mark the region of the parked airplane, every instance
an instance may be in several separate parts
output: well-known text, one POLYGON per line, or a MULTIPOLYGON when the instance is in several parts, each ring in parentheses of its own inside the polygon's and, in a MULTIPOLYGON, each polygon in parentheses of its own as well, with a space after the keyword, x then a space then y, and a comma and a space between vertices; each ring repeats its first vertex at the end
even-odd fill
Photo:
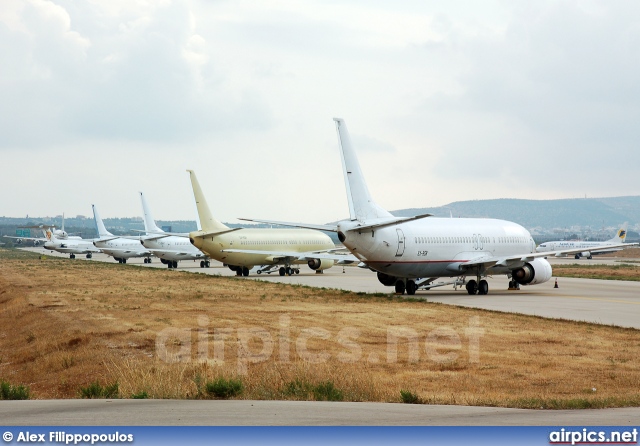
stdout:
POLYGON ((537 247, 536 251, 540 252, 567 249, 584 249, 584 251, 575 254, 575 259, 579 259, 584 256, 588 259, 592 259, 592 255, 608 253, 619 251, 623 248, 610 248, 610 246, 624 243, 627 233, 628 222, 625 222, 613 238, 606 241, 599 242, 579 241, 551 241, 542 243, 537 247), (594 248, 599 250, 594 252, 594 248))
POLYGON ((142 192, 140 194, 144 216, 145 230, 148 235, 139 242, 156 256, 160 258, 163 264, 167 264, 168 268, 177 268, 179 260, 200 260, 200 267, 202 268, 211 266, 208 258, 204 253, 191 244, 187 238, 187 233, 183 236, 177 236, 168 234, 157 226, 150 212, 145 198, 142 192))
POLYGON ((96 248, 93 243, 93 239, 82 239, 78 237, 63 239, 59 239, 51 228, 47 227, 43 227, 42 230, 46 240, 47 240, 42 247, 45 249, 69 254, 70 259, 75 259, 76 254, 80 255, 84 254, 88 259, 92 258, 92 253, 99 253, 100 249, 96 248))
POLYGON ((296 265, 306 263, 313 270, 321 272, 343 259, 343 263, 350 263, 358 259, 351 257, 329 253, 337 249, 328 236, 319 231, 303 229, 239 228, 230 228, 215 219, 212 215, 195 174, 192 170, 188 170, 190 176, 202 230, 189 233, 191 243, 213 258, 225 264, 238 275, 248 276, 250 269, 257 265, 261 266, 257 273, 270 273, 277 270, 281 276, 300 273, 296 265))
MULTIPOLYGON (((530 234, 524 227, 509 221, 481 218, 436 218, 428 214, 411 217, 395 217, 373 201, 362 173, 345 124, 342 119, 334 119, 336 124, 349 207, 350 218, 339 222, 335 225, 316 225, 249 219, 243 220, 335 231, 343 244, 357 257, 377 273, 379 281, 387 286, 395 286, 396 293, 413 295, 420 288, 428 289, 449 284, 465 286, 469 294, 488 294, 489 286, 485 278, 489 275, 504 274, 510 277, 510 288, 520 285, 533 285, 548 281, 552 275, 551 265, 544 257, 557 252, 535 252, 535 244, 530 234), (458 278, 450 282, 433 283, 439 277, 458 278), (467 281, 467 275, 475 278, 467 281)), ((564 250, 560 253, 575 253, 581 250, 564 250)))
POLYGON ((144 257, 144 263, 151 263, 151 252, 142 246, 140 242, 141 237, 129 238, 114 235, 106 230, 103 222, 98 213, 96 206, 92 205, 96 227, 99 238, 93 241, 94 246, 98 248, 107 255, 111 256, 120 263, 126 263, 127 259, 134 257, 144 257))
MULTIPOLYGON (((49 228, 52 230, 52 234, 59 240, 65 240, 69 239, 82 240, 82 238, 78 236, 69 236, 65 229, 65 225, 64 212, 62 215, 62 222, 61 229, 55 229, 55 226, 40 225, 34 226, 25 226, 21 228, 38 229, 49 228)), ((3 236, 9 238, 16 239, 16 244, 20 244, 26 240, 30 240, 34 242, 34 246, 38 246, 42 243, 48 242, 48 239, 44 237, 33 237, 11 236, 3 236)))

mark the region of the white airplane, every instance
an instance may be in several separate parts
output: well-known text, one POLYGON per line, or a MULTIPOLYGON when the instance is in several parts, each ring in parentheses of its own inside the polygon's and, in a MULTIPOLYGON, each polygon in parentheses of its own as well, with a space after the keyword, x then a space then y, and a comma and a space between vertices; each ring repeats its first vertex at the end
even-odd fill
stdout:
MULTIPOLYGON (((318 225, 250 219, 243 220, 336 231, 341 242, 357 257, 377 273, 380 282, 388 286, 395 286, 396 293, 413 295, 420 288, 428 289, 449 284, 456 286, 465 285, 468 294, 488 294, 489 286, 485 278, 489 275, 504 274, 510 277, 510 288, 515 288, 519 285, 533 285, 548 281, 552 276, 552 267, 544 257, 557 252, 536 252, 534 240, 525 228, 515 223, 502 220, 482 218, 436 218, 428 214, 411 217, 395 217, 373 201, 365 181, 345 124, 342 119, 334 119, 338 136, 350 214, 350 218, 339 222, 335 225, 318 225), (434 283, 440 277, 457 278, 453 281, 434 283), (467 275, 475 278, 467 281, 467 275)), ((564 250, 560 253, 574 253, 581 250, 564 250)))
MULTIPOLYGON (((52 234, 59 240, 67 240, 69 239, 82 240, 82 238, 78 236, 69 236, 65 229, 65 225, 64 212, 62 215, 62 222, 61 229, 55 229, 55 226, 40 225, 36 226, 25 226, 21 228, 36 229, 40 229, 47 228, 52 229, 52 234)), ((48 241, 48 239, 44 237, 30 237, 8 236, 3 237, 9 238, 16 239, 16 244, 20 244, 26 240, 32 240, 35 246, 39 246, 40 244, 48 241)))
POLYGON ((144 257, 144 263, 151 263, 151 252, 141 245, 140 241, 142 237, 128 237, 116 236, 106 230, 103 222, 98 213, 96 206, 92 205, 96 227, 99 238, 93 241, 94 246, 98 248, 107 255, 111 256, 120 263, 126 263, 127 259, 135 257, 144 257))
POLYGON ((45 249, 69 254, 70 259, 75 259, 76 254, 80 255, 84 254, 88 260, 91 258, 93 253, 98 253, 101 251, 93 245, 93 239, 82 239, 78 237, 63 239, 59 239, 51 228, 43 227, 42 230, 46 240, 47 240, 42 247, 45 249))
MULTIPOLYGON (((145 230, 148 235, 139 242, 156 256, 160 258, 163 264, 167 264, 168 268, 177 268, 179 260, 200 260, 200 268, 210 267, 210 262, 205 254, 190 243, 186 234, 182 236, 177 236, 168 234, 157 226, 150 212, 147 202, 142 192, 140 194, 144 216, 145 230)), ((198 221, 198 227, 200 226, 198 221)))
POLYGON ((606 241, 599 242, 577 241, 551 241, 542 243, 537 247, 536 251, 540 252, 567 249, 581 249, 585 250, 575 254, 575 259, 579 259, 584 256, 588 259, 592 259, 592 255, 597 254, 601 254, 619 251, 623 248, 611 248, 612 245, 624 244, 627 233, 628 222, 625 222, 613 238, 606 241))
POLYGON ((300 273, 296 265, 306 263, 313 270, 321 272, 337 263, 351 263, 358 260, 352 256, 335 254, 336 247, 327 235, 315 230, 299 229, 243 228, 230 228, 220 222, 213 217, 194 172, 189 171, 200 222, 202 229, 189 234, 190 242, 211 257, 225 264, 238 275, 248 276, 251 268, 259 264, 258 274, 278 271, 281 276, 300 273))

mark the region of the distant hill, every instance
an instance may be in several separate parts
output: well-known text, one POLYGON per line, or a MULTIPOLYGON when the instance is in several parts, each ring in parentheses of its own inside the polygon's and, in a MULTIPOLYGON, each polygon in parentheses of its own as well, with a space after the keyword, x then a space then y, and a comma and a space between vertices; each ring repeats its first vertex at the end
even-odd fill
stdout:
POLYGON ((480 200, 454 202, 442 207, 436 207, 405 209, 391 212, 397 216, 410 216, 425 213, 431 213, 436 216, 447 217, 451 214, 455 217, 486 217, 502 219, 516 222, 527 228, 556 228, 576 226, 597 228, 618 225, 627 220, 632 227, 640 222, 640 196, 572 199, 544 200, 504 199, 480 200))

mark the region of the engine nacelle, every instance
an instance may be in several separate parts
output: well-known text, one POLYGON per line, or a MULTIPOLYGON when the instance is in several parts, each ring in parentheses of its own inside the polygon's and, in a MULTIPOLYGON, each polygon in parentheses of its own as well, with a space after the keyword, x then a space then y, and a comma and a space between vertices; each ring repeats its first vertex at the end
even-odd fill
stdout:
POLYGON ((394 286, 397 280, 397 278, 381 272, 377 272, 377 275, 378 279, 383 285, 388 286, 394 286))
POLYGON ((546 282, 552 278, 552 267, 546 259, 535 258, 532 262, 526 263, 523 267, 513 270, 512 271, 512 278, 521 285, 532 285, 546 282))
POLYGON ((310 259, 308 262, 308 266, 313 270, 322 270, 330 268, 334 265, 334 260, 330 259, 310 259))

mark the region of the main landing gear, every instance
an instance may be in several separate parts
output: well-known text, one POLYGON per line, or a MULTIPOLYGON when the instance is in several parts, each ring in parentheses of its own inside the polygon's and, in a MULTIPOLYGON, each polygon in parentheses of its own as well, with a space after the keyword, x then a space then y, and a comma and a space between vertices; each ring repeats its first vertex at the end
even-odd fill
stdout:
POLYGON ((145 257, 143 261, 145 264, 150 263, 152 263, 152 259, 150 258, 145 257))
POLYGON ((70 254, 70 259, 75 259, 75 254, 70 254))
POLYGON ((174 261, 169 260, 166 262, 169 269, 177 269, 178 265, 178 262, 174 260, 174 261))
POLYGON ((285 274, 289 276, 300 273, 300 270, 296 268, 292 268, 288 266, 286 267, 280 267, 279 270, 279 274, 280 276, 284 276, 285 274))
POLYGON ((92 254, 91 253, 87 253, 86 256, 87 259, 91 259, 92 258, 92 254))
POLYGON ((407 295, 415 295, 418 288, 417 284, 414 280, 408 279, 406 281, 402 279, 398 279, 395 283, 395 290, 396 294, 403 295, 406 290, 407 295))
POLYGON ((488 282, 485 280, 478 277, 478 281, 474 280, 470 280, 466 285, 466 289, 469 295, 476 295, 474 294, 483 295, 487 295, 489 290, 488 282))
POLYGON ((210 266, 210 261, 208 260, 202 260, 204 261, 200 261, 200 267, 203 268, 209 268, 210 266))
POLYGON ((125 258, 115 258, 115 257, 113 258, 119 262, 117 263, 126 264, 127 259, 125 258))

